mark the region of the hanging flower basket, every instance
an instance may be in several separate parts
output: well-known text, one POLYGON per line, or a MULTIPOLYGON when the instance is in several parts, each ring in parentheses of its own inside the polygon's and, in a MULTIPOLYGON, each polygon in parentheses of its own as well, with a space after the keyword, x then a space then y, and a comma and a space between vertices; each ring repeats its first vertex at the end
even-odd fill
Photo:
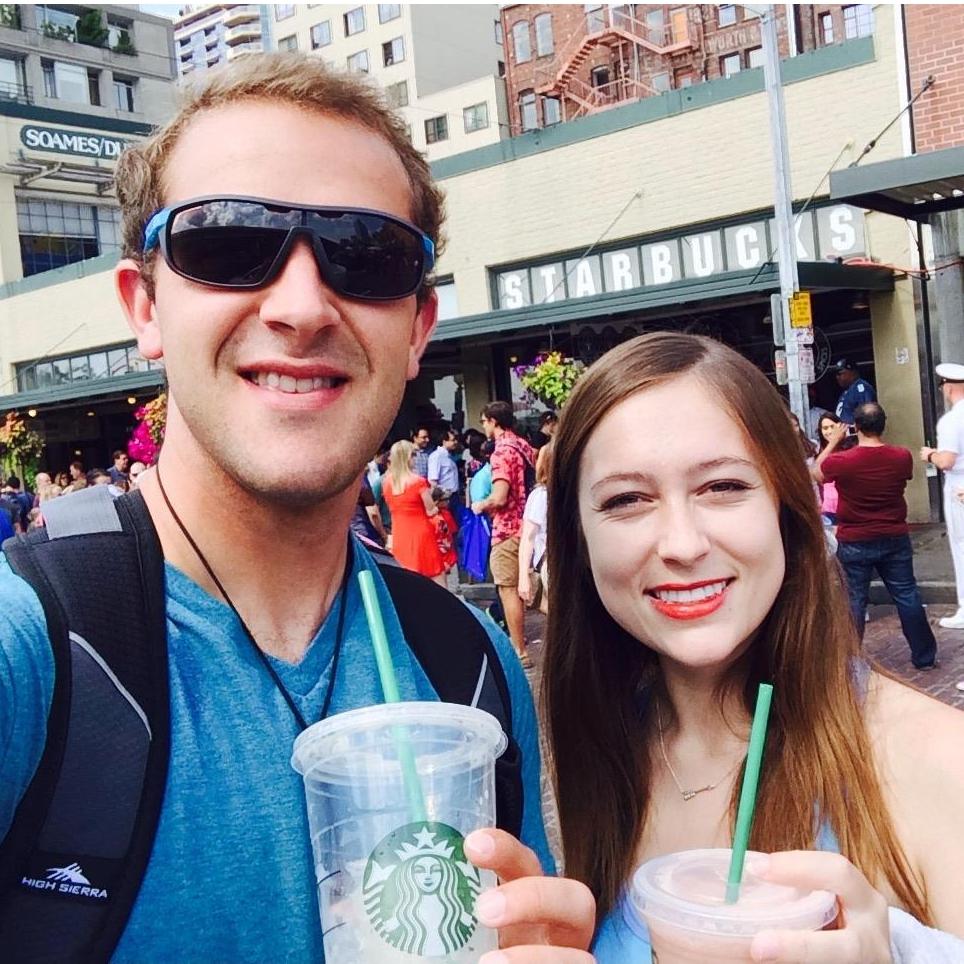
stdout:
POLYGON ((138 424, 134 430, 128 445, 128 453, 131 458, 149 465, 156 463, 164 436, 166 424, 166 408, 167 402, 166 393, 162 393, 155 399, 135 411, 134 415, 138 420, 138 424))
POLYGON ((36 432, 30 429, 17 412, 8 412, 0 428, 0 464, 20 471, 32 467, 43 452, 44 446, 43 438, 36 432))
POLYGON ((558 351, 538 354, 531 363, 515 366, 515 373, 529 397, 552 409, 558 409, 564 406, 576 383, 585 370, 584 364, 580 361, 564 355, 558 351))

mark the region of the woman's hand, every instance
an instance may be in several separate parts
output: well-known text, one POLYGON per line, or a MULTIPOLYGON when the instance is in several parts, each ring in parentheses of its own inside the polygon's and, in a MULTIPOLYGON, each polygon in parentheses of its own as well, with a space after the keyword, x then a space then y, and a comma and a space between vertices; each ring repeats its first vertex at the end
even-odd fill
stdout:
POLYGON ((476 904, 476 913, 481 923, 499 930, 501 951, 485 954, 478 964, 592 964, 593 958, 587 951, 593 935, 595 924, 595 902, 587 887, 577 881, 544 876, 536 855, 512 836, 500 830, 487 829, 471 833, 465 840, 465 853, 477 867, 494 871, 502 882, 500 886, 481 895, 476 904))
POLYGON ((767 881, 798 887, 803 890, 827 890, 837 895, 839 907, 836 929, 817 931, 772 930, 757 934, 751 946, 752 961, 785 964, 892 964, 888 915, 886 900, 851 862, 839 854, 805 851, 775 853, 752 867, 755 873, 767 881))

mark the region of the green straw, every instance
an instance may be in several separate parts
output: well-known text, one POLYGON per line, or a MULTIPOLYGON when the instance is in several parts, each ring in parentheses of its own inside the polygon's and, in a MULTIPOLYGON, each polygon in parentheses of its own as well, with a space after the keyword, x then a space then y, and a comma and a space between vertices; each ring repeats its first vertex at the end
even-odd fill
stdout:
MULTIPOLYGON (((374 650, 385 703, 401 703, 396 676, 390 653, 387 636, 371 571, 363 570, 358 575, 359 584, 374 650)), ((397 750, 401 766, 412 822, 424 822, 427 818, 424 800, 413 753, 406 731, 401 727, 395 727, 397 750)))
POLYGON ((744 869, 744 863, 754 817, 760 770, 764 750, 773 689, 770 684, 760 683, 756 706, 752 724, 749 745, 738 810, 726 891, 726 903, 736 903, 739 897, 744 869))

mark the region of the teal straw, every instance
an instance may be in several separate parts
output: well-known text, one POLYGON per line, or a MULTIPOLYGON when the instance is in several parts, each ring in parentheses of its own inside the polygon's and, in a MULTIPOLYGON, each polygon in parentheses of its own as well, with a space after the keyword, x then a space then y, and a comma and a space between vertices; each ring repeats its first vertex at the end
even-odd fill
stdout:
POLYGON ((738 810, 726 891, 726 902, 730 904, 738 902, 743 877, 745 857, 754 818, 759 777, 765 743, 773 689, 770 684, 760 683, 752 725, 738 810))
MULTIPOLYGON (((387 636, 371 571, 363 570, 358 575, 359 584, 374 650, 385 703, 401 703, 396 676, 390 653, 387 636)), ((394 727, 398 751, 412 822, 423 822, 427 820, 425 803, 412 749, 404 727, 394 727)))

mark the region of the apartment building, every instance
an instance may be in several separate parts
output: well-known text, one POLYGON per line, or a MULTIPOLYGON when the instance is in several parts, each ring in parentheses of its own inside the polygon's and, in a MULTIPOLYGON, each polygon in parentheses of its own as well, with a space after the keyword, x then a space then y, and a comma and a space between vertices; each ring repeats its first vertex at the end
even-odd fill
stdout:
MULTIPOLYGON (((626 103, 734 75, 762 66, 762 44, 758 16, 753 8, 734 4, 642 5, 513 4, 502 7, 502 19, 507 48, 507 93, 512 133, 520 133, 560 123, 626 103)), ((872 5, 825 6, 778 4, 780 53, 785 57, 868 35, 873 29, 872 5)))
POLYGON ((23 5, 0 5, 0 209, 8 214, 0 220, 0 401, 16 400, 12 407, 35 413, 31 424, 44 434, 56 458, 69 461, 76 446, 84 457, 125 435, 133 406, 159 383, 161 374, 136 353, 106 274, 101 273, 116 262, 120 246, 120 216, 111 187, 114 164, 124 147, 170 117, 174 98, 173 30, 171 21, 125 5, 23 5))
POLYGON ((317 4, 275 4, 270 7, 274 48, 314 52, 335 68, 369 74, 404 117, 414 143, 432 160, 495 143, 509 133, 503 82, 504 57, 498 4, 371 4, 353 5, 317 4))
POLYGON ((182 7, 180 15, 175 22, 174 33, 178 71, 181 76, 199 73, 213 68, 246 53, 259 53, 271 48, 269 44, 271 19, 268 5, 239 4, 195 4, 182 7))

